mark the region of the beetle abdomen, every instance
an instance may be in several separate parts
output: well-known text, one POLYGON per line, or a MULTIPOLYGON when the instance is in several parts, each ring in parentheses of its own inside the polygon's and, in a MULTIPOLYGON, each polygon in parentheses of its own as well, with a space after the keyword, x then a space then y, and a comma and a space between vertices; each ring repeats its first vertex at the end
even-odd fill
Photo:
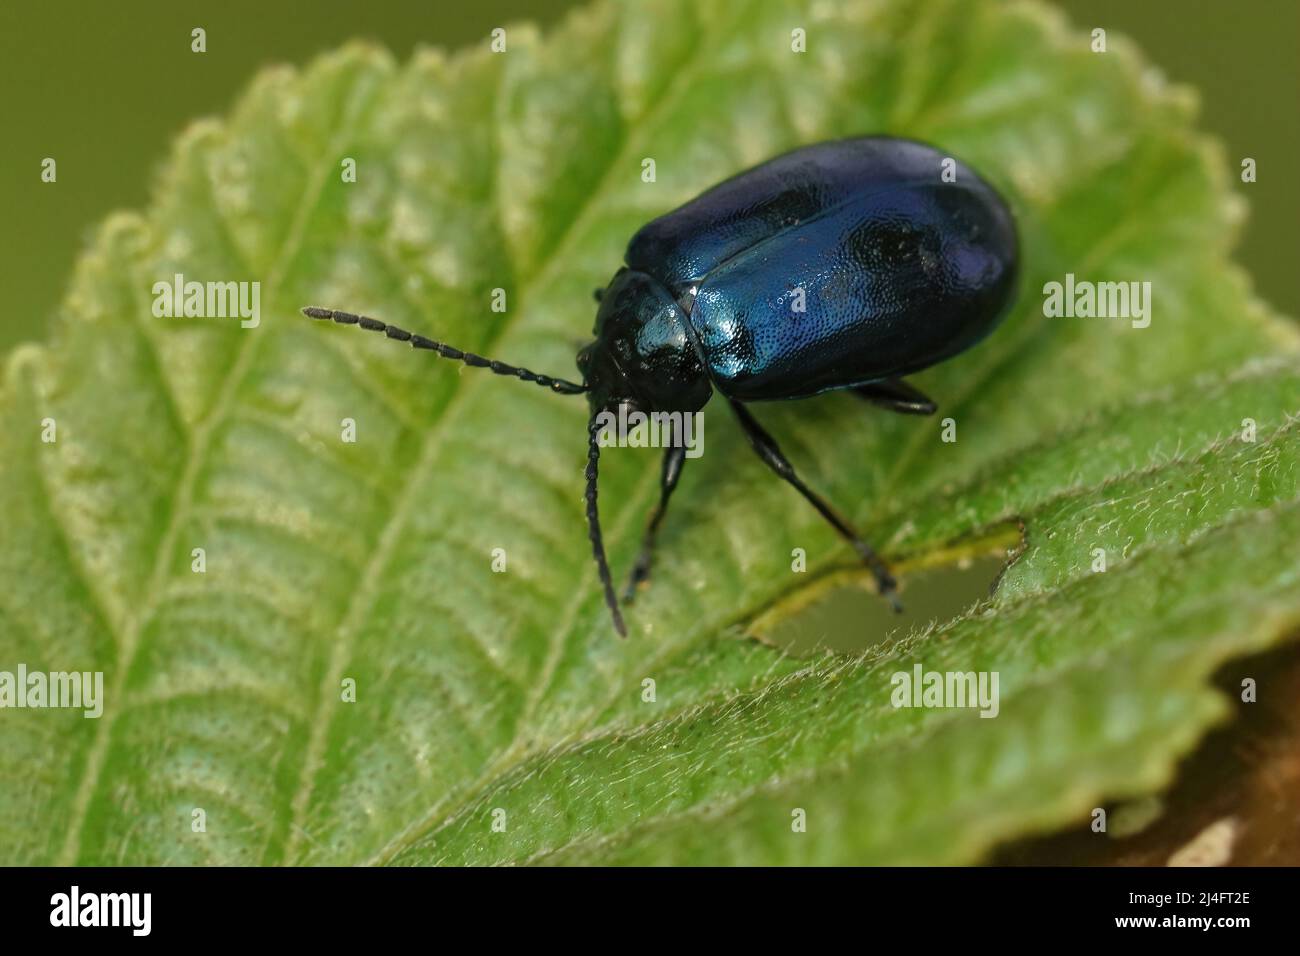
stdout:
POLYGON ((1009 299, 1015 275, 1014 259, 1006 257, 1009 221, 993 214, 979 193, 958 185, 937 185, 882 192, 844 205, 802 228, 772 238, 720 264, 700 285, 691 315, 714 382, 724 393, 741 400, 794 398, 918 371, 964 350, 992 331, 1009 299))
POLYGON ((690 319, 703 348, 711 378, 722 392, 743 401, 800 397, 920 370, 966 349, 993 329, 1014 292, 1018 250, 1014 223, 1002 199, 972 171, 957 163, 954 182, 942 179, 944 154, 923 144, 880 136, 814 145, 777 158, 729 180, 642 229, 629 245, 628 260, 682 297, 697 289, 690 319))

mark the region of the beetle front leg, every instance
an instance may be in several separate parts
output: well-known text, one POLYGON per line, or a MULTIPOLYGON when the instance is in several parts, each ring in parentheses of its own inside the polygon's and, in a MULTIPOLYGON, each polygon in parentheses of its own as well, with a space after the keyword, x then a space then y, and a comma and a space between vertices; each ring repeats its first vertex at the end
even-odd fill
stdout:
POLYGON ((777 475, 797 489, 856 551, 875 577, 880 594, 887 600, 896 612, 902 612, 902 607, 896 596, 897 584, 885 563, 875 552, 822 497, 812 490, 801 480, 772 437, 757 421, 743 404, 733 399, 728 399, 752 446, 759 456, 777 475))
POLYGON ((662 466, 660 499, 648 523, 640 553, 633 567, 623 597, 624 603, 631 603, 640 584, 648 580, 651 567, 655 538, 659 527, 665 515, 669 499, 679 480, 685 457, 685 446, 669 446, 665 451, 662 466))

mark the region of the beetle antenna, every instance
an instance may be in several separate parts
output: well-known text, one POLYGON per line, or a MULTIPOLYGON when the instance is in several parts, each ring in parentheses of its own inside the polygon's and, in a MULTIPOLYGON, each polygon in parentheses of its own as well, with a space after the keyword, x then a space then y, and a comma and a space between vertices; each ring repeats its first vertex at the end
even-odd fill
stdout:
POLYGON ((527 382, 531 382, 559 394, 580 394, 587 391, 588 386, 533 372, 525 368, 513 366, 464 351, 369 317, 346 312, 315 307, 306 307, 301 310, 308 317, 320 320, 331 320, 337 324, 354 325, 367 330, 385 333, 388 338, 409 343, 412 348, 430 350, 444 358, 460 361, 471 367, 489 368, 495 374, 514 377, 527 382))
POLYGON ((593 556, 596 562, 605 597, 605 602, 612 616, 614 626, 620 637, 626 638, 627 632, 615 593, 605 552, 599 522, 597 499, 599 444, 600 427, 597 423, 597 417, 594 413, 589 424, 589 440, 588 461, 585 472, 586 482, 586 511, 593 556))

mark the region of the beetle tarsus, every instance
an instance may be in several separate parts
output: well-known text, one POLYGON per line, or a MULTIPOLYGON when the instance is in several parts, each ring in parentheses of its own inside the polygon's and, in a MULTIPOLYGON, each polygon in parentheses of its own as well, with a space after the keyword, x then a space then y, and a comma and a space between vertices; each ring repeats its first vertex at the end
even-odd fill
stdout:
POLYGON ((933 415, 937 409, 936 402, 901 378, 893 378, 854 387, 850 390, 858 397, 875 405, 900 414, 923 415, 933 415))
POLYGON ((892 611, 896 614, 904 613, 904 608, 898 596, 896 583, 893 577, 886 572, 885 577, 881 578, 880 573, 873 568, 873 572, 876 576, 880 596, 888 603, 892 611))
POLYGON ((648 552, 642 552, 632 570, 622 596, 622 604, 627 605, 633 604, 638 589, 648 581, 651 561, 648 552))

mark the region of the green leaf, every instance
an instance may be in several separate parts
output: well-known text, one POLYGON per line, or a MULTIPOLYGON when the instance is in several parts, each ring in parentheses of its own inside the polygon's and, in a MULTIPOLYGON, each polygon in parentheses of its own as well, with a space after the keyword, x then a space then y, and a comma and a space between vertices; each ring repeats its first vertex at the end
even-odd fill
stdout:
MULTIPOLYGON (((181 138, 147 213, 110 218, 80 262, 54 342, 10 356, 0 435, 0 670, 103 670, 105 714, 14 708, 0 713, 0 837, 7 863, 972 862, 998 841, 1082 820, 1101 801, 1153 791, 1228 704, 1206 681, 1219 662, 1266 647, 1300 627, 1297 329, 1259 303, 1228 256, 1239 214, 1221 152, 1191 132, 1192 97, 1165 86, 1119 37, 1104 54, 1039 6, 900 0, 813 5, 799 13, 765 3, 656 1, 583 9, 548 37, 512 26, 506 53, 421 54, 402 67, 367 46, 348 47, 305 70, 264 72, 225 122, 198 123, 181 138), (634 228, 729 174, 800 143, 880 131, 937 142, 985 173, 1012 201, 1022 230, 1025 283, 1012 317, 982 346, 917 378, 942 409, 934 421, 868 413, 843 395, 758 409, 806 478, 904 563, 979 548, 1010 521, 1023 523, 1025 546, 989 600, 957 619, 856 656, 793 660, 743 636, 759 620, 780 620, 854 562, 831 532, 753 457, 725 413, 708 409, 706 455, 689 464, 661 539, 655 581, 629 614, 630 640, 613 638, 585 545, 581 495, 585 405, 298 316, 312 302, 357 310, 485 354, 565 376, 592 319, 591 290, 608 281, 634 228), (1087 280, 1152 282, 1152 324, 1043 317, 1042 286, 1071 272, 1087 280), (153 317, 151 288, 179 272, 196 281, 260 281, 262 322, 153 317), (1000 673, 1000 713, 892 707, 892 674, 935 669, 1000 673), (807 29, 808 53, 790 52, 792 28, 807 29), (808 574, 790 572, 794 547, 809 554, 808 574), (958 441, 939 440, 943 417, 956 420, 958 441), (656 159, 657 183, 641 182, 643 158, 656 159), (343 157, 357 160, 357 182, 341 181, 343 157), (509 556, 506 574, 491 573, 493 548, 509 556), (340 441, 342 419, 356 420, 358 441, 340 441), (191 572, 192 549, 205 549, 207 573, 191 572), (495 288, 506 289, 508 312, 489 309, 495 288)), ((602 465, 602 511, 614 567, 626 571, 657 488, 653 454, 611 450, 602 465)))

